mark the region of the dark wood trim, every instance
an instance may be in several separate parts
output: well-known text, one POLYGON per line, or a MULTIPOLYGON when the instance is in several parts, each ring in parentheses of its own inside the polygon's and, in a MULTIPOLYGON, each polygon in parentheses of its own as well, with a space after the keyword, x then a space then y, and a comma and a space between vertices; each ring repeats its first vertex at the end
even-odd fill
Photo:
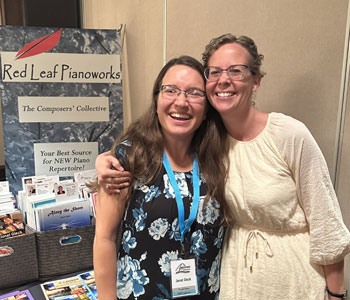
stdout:
POLYGON ((5 14, 4 7, 4 0, 0 0, 0 25, 5 25, 5 16, 4 12, 5 14))
POLYGON ((1 7, 0 11, 2 19, 2 25, 28 26, 51 27, 62 27, 81 28, 81 0, 0 0, 1 7))
POLYGON ((80 1, 76 0, 25 0, 25 4, 26 26, 53 27, 59 27, 80 28, 80 1))
POLYGON ((3 0, 4 8, 4 25, 9 25, 24 26, 25 24, 25 15, 24 4, 24 0, 3 0))

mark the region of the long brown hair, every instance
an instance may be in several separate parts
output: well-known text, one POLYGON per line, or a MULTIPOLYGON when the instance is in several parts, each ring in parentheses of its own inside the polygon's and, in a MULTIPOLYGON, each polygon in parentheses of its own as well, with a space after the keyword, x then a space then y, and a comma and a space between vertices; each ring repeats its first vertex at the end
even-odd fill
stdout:
MULTIPOLYGON (((114 147, 122 141, 128 140, 132 145, 126 157, 125 168, 132 173, 135 178, 143 178, 147 184, 161 171, 164 146, 162 131, 158 118, 157 111, 157 103, 162 81, 165 75, 170 68, 176 65, 182 65, 190 67, 198 72, 205 83, 205 79, 202 64, 195 59, 189 56, 180 56, 180 57, 172 59, 163 67, 154 83, 152 95, 152 102, 148 110, 144 115, 129 126, 125 133, 116 140, 112 151, 114 154, 114 147)), ((227 155, 228 151, 227 134, 226 130, 220 116, 208 101, 207 103, 208 108, 206 118, 202 123, 195 133, 191 143, 190 150, 197 154, 200 169, 201 173, 204 177, 208 187, 206 202, 211 196, 219 202, 223 209, 226 220, 229 220, 227 204, 225 200, 224 191, 227 173, 227 155)))

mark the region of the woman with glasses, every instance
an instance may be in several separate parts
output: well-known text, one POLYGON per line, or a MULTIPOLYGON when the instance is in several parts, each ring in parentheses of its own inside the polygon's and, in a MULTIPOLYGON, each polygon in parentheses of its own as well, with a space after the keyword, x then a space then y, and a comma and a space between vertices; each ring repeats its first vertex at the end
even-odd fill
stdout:
POLYGON ((130 126, 124 134, 116 141, 113 152, 123 166, 133 174, 132 188, 123 190, 119 195, 108 194, 99 186, 96 219, 96 231, 94 245, 94 267, 99 299, 170 299, 175 296, 184 299, 217 299, 219 290, 219 275, 224 227, 223 213, 225 206, 223 193, 225 177, 225 169, 219 145, 225 146, 220 136, 220 130, 224 128, 218 115, 207 102, 205 92, 205 80, 201 63, 187 55, 169 61, 160 72, 154 84, 152 103, 146 114, 130 126), (116 260, 116 238, 121 225, 121 241, 116 260), (211 162, 206 161, 207 155, 211 156, 211 162))
MULTIPOLYGON (((350 252, 350 234, 343 222, 338 202, 330 178, 325 160, 316 142, 304 124, 290 117, 280 113, 264 113, 256 108, 252 100, 253 94, 258 90, 264 74, 260 69, 263 57, 258 51, 253 39, 243 36, 238 38, 230 34, 226 34, 212 40, 206 47, 203 56, 206 81, 206 94, 211 104, 219 112, 228 134, 228 174, 225 186, 225 194, 234 223, 227 230, 224 241, 220 283, 220 299, 290 299, 337 299, 345 297, 344 286, 344 256, 350 252)), ((111 190, 124 185, 112 185, 120 182, 110 177, 120 176, 116 170, 106 170, 107 166, 113 165, 118 168, 117 162, 105 156, 101 156, 97 162, 101 182, 108 183, 111 190)))
POLYGON ((280 113, 265 113, 258 110, 252 103, 253 93, 257 91, 264 73, 260 69, 263 57, 258 51, 253 39, 245 37, 237 38, 228 34, 214 39, 206 46, 203 59, 207 81, 206 90, 209 101, 220 114, 229 135, 229 168, 225 192, 235 223, 227 232, 223 252, 220 299, 333 299, 344 296, 344 257, 350 250, 350 234, 343 222, 338 202, 329 175, 327 165, 319 148, 311 134, 304 124, 290 117, 280 113))

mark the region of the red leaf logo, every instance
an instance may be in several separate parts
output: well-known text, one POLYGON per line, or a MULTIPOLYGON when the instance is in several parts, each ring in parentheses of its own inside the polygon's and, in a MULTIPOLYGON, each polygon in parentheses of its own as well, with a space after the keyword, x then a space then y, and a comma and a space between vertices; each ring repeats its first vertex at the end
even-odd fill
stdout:
POLYGON ((36 55, 47 51, 50 50, 56 46, 60 39, 61 35, 62 29, 59 29, 59 30, 49 35, 44 36, 29 43, 22 48, 16 55, 16 59, 19 59, 28 57, 36 55))

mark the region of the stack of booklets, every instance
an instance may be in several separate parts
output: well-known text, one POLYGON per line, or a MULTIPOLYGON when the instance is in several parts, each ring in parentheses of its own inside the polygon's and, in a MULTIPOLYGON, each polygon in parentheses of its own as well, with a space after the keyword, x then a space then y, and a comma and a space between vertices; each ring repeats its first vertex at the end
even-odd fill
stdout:
POLYGON ((24 235, 24 226, 22 216, 19 210, 17 209, 16 200, 12 193, 9 190, 9 185, 7 181, 2 181, 0 184, 0 240, 7 238, 10 238, 19 236, 24 235))
POLYGON ((43 231, 65 229, 83 226, 87 226, 91 224, 91 217, 95 217, 96 193, 91 192, 86 185, 96 180, 96 169, 79 172, 74 174, 74 179, 60 180, 58 176, 31 176, 22 178, 22 183, 23 189, 17 193, 17 201, 9 189, 8 181, 0 182, 0 238, 12 237, 24 234, 24 223, 37 231, 43 231))
POLYGON ((58 176, 34 176, 22 178, 23 190, 18 192, 18 201, 22 211, 26 224, 37 231, 44 231, 66 229, 83 226, 87 226, 91 224, 91 215, 93 215, 92 202, 88 197, 84 197, 82 193, 83 185, 86 189, 85 183, 96 178, 96 170, 89 170, 84 173, 78 174, 74 174, 76 181, 72 179, 60 181, 58 176))
POLYGON ((79 187, 80 196, 88 201, 89 201, 90 207, 90 214, 92 217, 96 217, 96 210, 97 192, 92 192, 88 186, 87 188, 87 184, 91 184, 93 182, 97 180, 97 176, 96 171, 95 169, 92 170, 88 170, 75 173, 74 176, 75 182, 77 182, 79 187))
POLYGON ((23 291, 18 291, 10 293, 0 296, 0 300, 34 300, 34 299, 28 289, 23 291))
POLYGON ((14 196, 9 190, 9 185, 8 181, 0 181, 0 213, 8 211, 11 211, 16 208, 16 200, 14 196))
POLYGON ((47 300, 55 300, 53 299, 67 300, 86 299, 97 300, 98 298, 95 280, 94 271, 88 271, 72 277, 51 281, 46 282, 41 285, 42 290, 47 300))

